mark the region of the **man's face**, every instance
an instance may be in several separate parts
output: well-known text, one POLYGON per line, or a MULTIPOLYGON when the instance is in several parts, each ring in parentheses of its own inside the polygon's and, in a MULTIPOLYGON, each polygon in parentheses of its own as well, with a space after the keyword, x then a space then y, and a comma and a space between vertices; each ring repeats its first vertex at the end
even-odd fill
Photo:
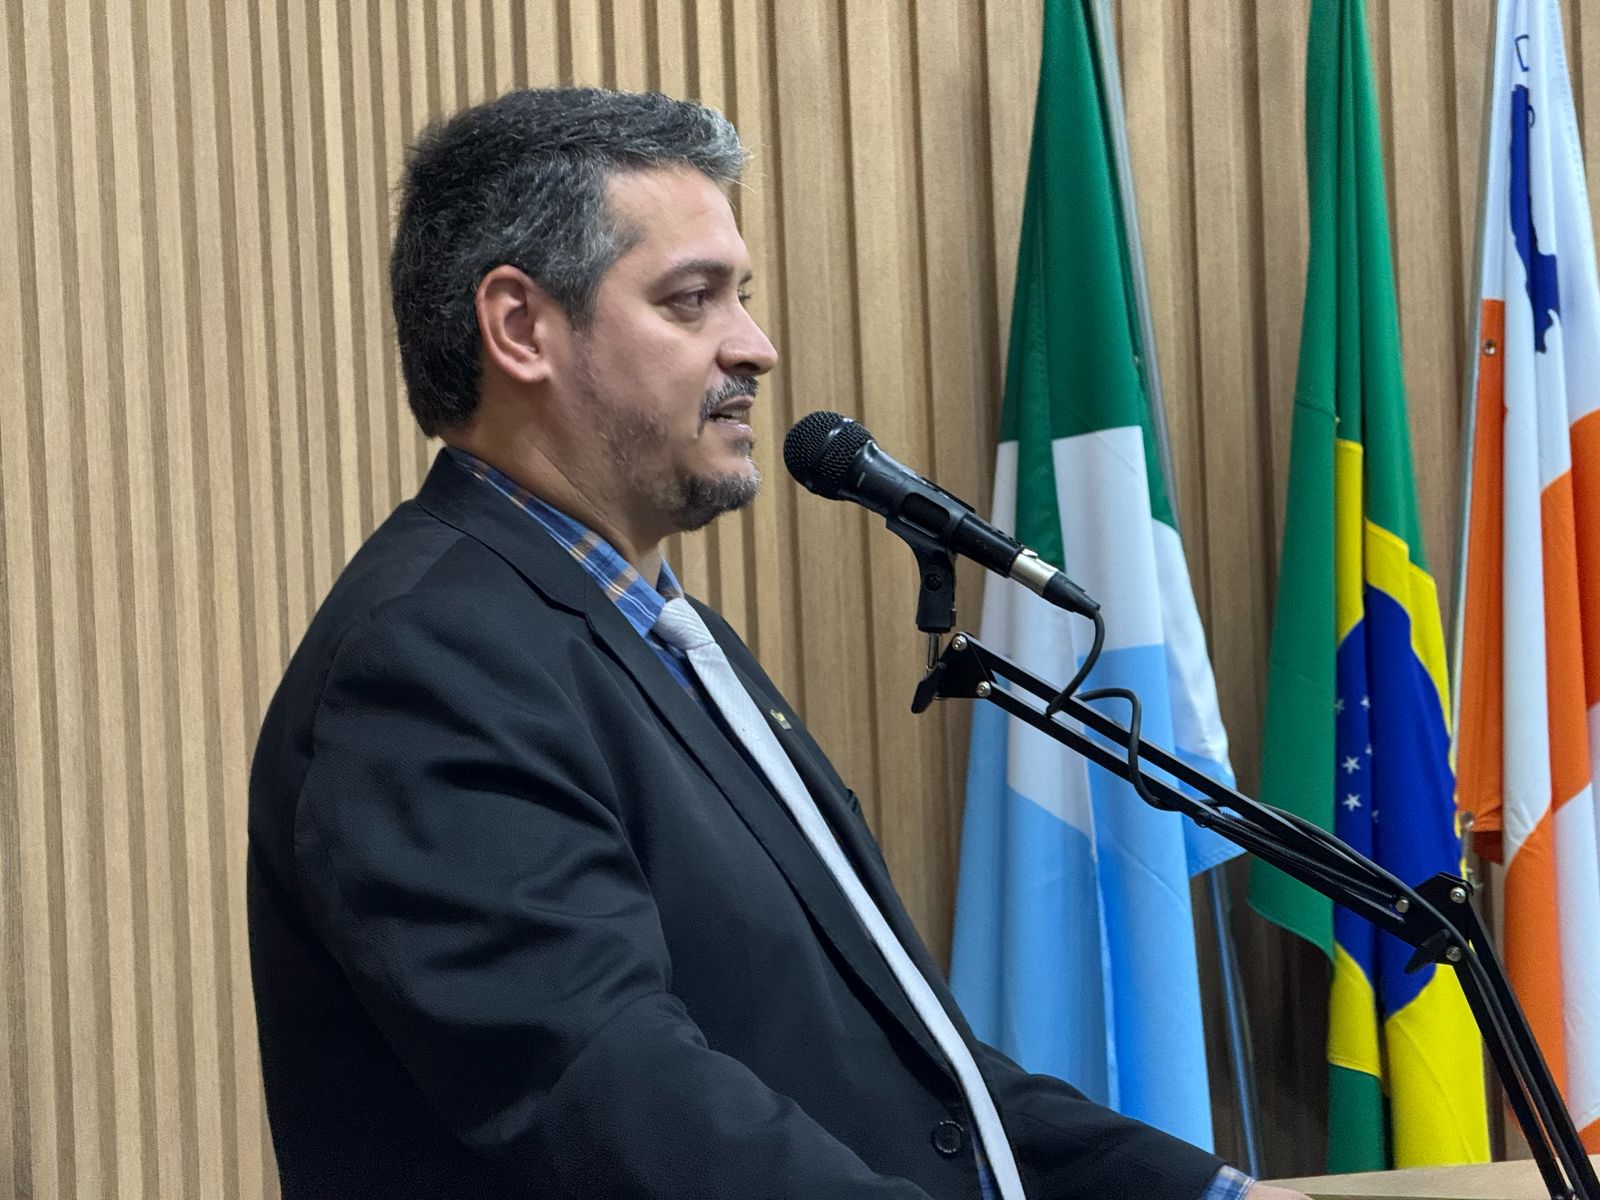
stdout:
POLYGON ((586 421, 603 444, 599 469, 611 478, 596 481, 622 508, 621 516, 635 531, 657 535, 698 528, 723 512, 742 507, 755 497, 761 480, 751 456, 754 435, 746 420, 756 392, 756 377, 772 369, 777 357, 771 343, 743 307, 750 276, 748 254, 721 188, 700 173, 683 168, 622 173, 612 178, 608 198, 612 216, 634 235, 634 244, 609 270, 600 284, 592 323, 575 337, 575 418, 586 421))

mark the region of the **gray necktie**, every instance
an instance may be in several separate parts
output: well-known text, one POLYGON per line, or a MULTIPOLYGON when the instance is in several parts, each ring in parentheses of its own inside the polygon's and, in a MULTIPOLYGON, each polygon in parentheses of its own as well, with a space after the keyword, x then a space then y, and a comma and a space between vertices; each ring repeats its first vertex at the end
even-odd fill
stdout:
POLYGON ((710 698, 787 808, 847 899, 917 1013, 954 1070, 975 1121, 980 1143, 1004 1200, 1025 1200, 1015 1160, 993 1101, 972 1056, 937 997, 866 890, 787 755, 698 614, 684 598, 668 600, 653 629, 660 638, 683 651, 710 698))

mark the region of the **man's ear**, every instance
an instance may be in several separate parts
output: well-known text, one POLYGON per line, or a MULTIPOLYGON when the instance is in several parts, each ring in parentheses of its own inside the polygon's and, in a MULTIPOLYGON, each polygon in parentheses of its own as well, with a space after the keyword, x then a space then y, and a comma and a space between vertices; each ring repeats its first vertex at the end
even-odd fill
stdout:
POLYGON ((528 385, 546 381, 552 372, 551 352, 567 331, 565 316, 559 305, 527 274, 513 266, 503 264, 490 270, 480 283, 475 296, 475 307, 485 363, 518 384, 528 385))

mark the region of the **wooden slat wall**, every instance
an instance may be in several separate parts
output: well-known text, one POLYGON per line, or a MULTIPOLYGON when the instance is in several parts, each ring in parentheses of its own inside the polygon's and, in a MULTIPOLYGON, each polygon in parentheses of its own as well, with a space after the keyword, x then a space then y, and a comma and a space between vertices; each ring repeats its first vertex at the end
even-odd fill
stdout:
MULTIPOLYGON (((788 423, 816 407, 860 416, 894 452, 980 504, 986 502, 1038 52, 1038 0, 417 0, 6 0, 0 28, 0 945, 0 1195, 240 1198, 275 1194, 255 1056, 242 893, 245 772, 263 707, 315 605, 360 540, 419 480, 430 458, 401 400, 383 281, 394 186, 406 142, 429 118, 520 84, 597 83, 700 97, 729 111, 756 155, 736 206, 756 260, 756 309, 786 357, 757 410, 766 496, 750 511, 670 547, 687 580, 742 629, 860 793, 913 914, 942 953, 951 927, 967 722, 958 708, 912 719, 907 704, 921 664, 910 555, 862 512, 805 495, 788 483, 777 452, 788 423)), ((1309 0, 1140 0, 1118 13, 1129 126, 1184 528, 1243 784, 1254 785, 1305 257, 1302 65, 1309 0)), ((1432 566, 1446 592, 1454 570, 1460 417, 1490 0, 1369 0, 1374 59, 1382 100, 1419 486, 1432 566)), ((1240 911, 1274 1171, 1315 1169, 1321 1150, 1320 963, 1240 911)), ((1566 5, 1580 112, 1600 106, 1600 18, 1566 5)), ((1219 1080, 1219 1148, 1236 1146, 1231 1105, 1219 1080)), ((980 581, 967 570, 959 599, 975 622, 980 581)), ((1584 126, 1591 161, 1600 149, 1600 119, 1584 126)))

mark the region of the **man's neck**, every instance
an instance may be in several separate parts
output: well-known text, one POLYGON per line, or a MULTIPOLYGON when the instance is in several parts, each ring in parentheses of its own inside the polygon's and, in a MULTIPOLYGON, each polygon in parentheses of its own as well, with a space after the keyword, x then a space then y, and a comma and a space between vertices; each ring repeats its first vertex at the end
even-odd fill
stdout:
POLYGON ((440 435, 445 444, 461 450, 490 466, 548 505, 587 527, 609 544, 653 586, 659 576, 662 559, 661 538, 635 535, 626 522, 615 515, 618 505, 605 503, 587 494, 534 440, 526 438, 496 439, 469 431, 450 431, 440 435))

